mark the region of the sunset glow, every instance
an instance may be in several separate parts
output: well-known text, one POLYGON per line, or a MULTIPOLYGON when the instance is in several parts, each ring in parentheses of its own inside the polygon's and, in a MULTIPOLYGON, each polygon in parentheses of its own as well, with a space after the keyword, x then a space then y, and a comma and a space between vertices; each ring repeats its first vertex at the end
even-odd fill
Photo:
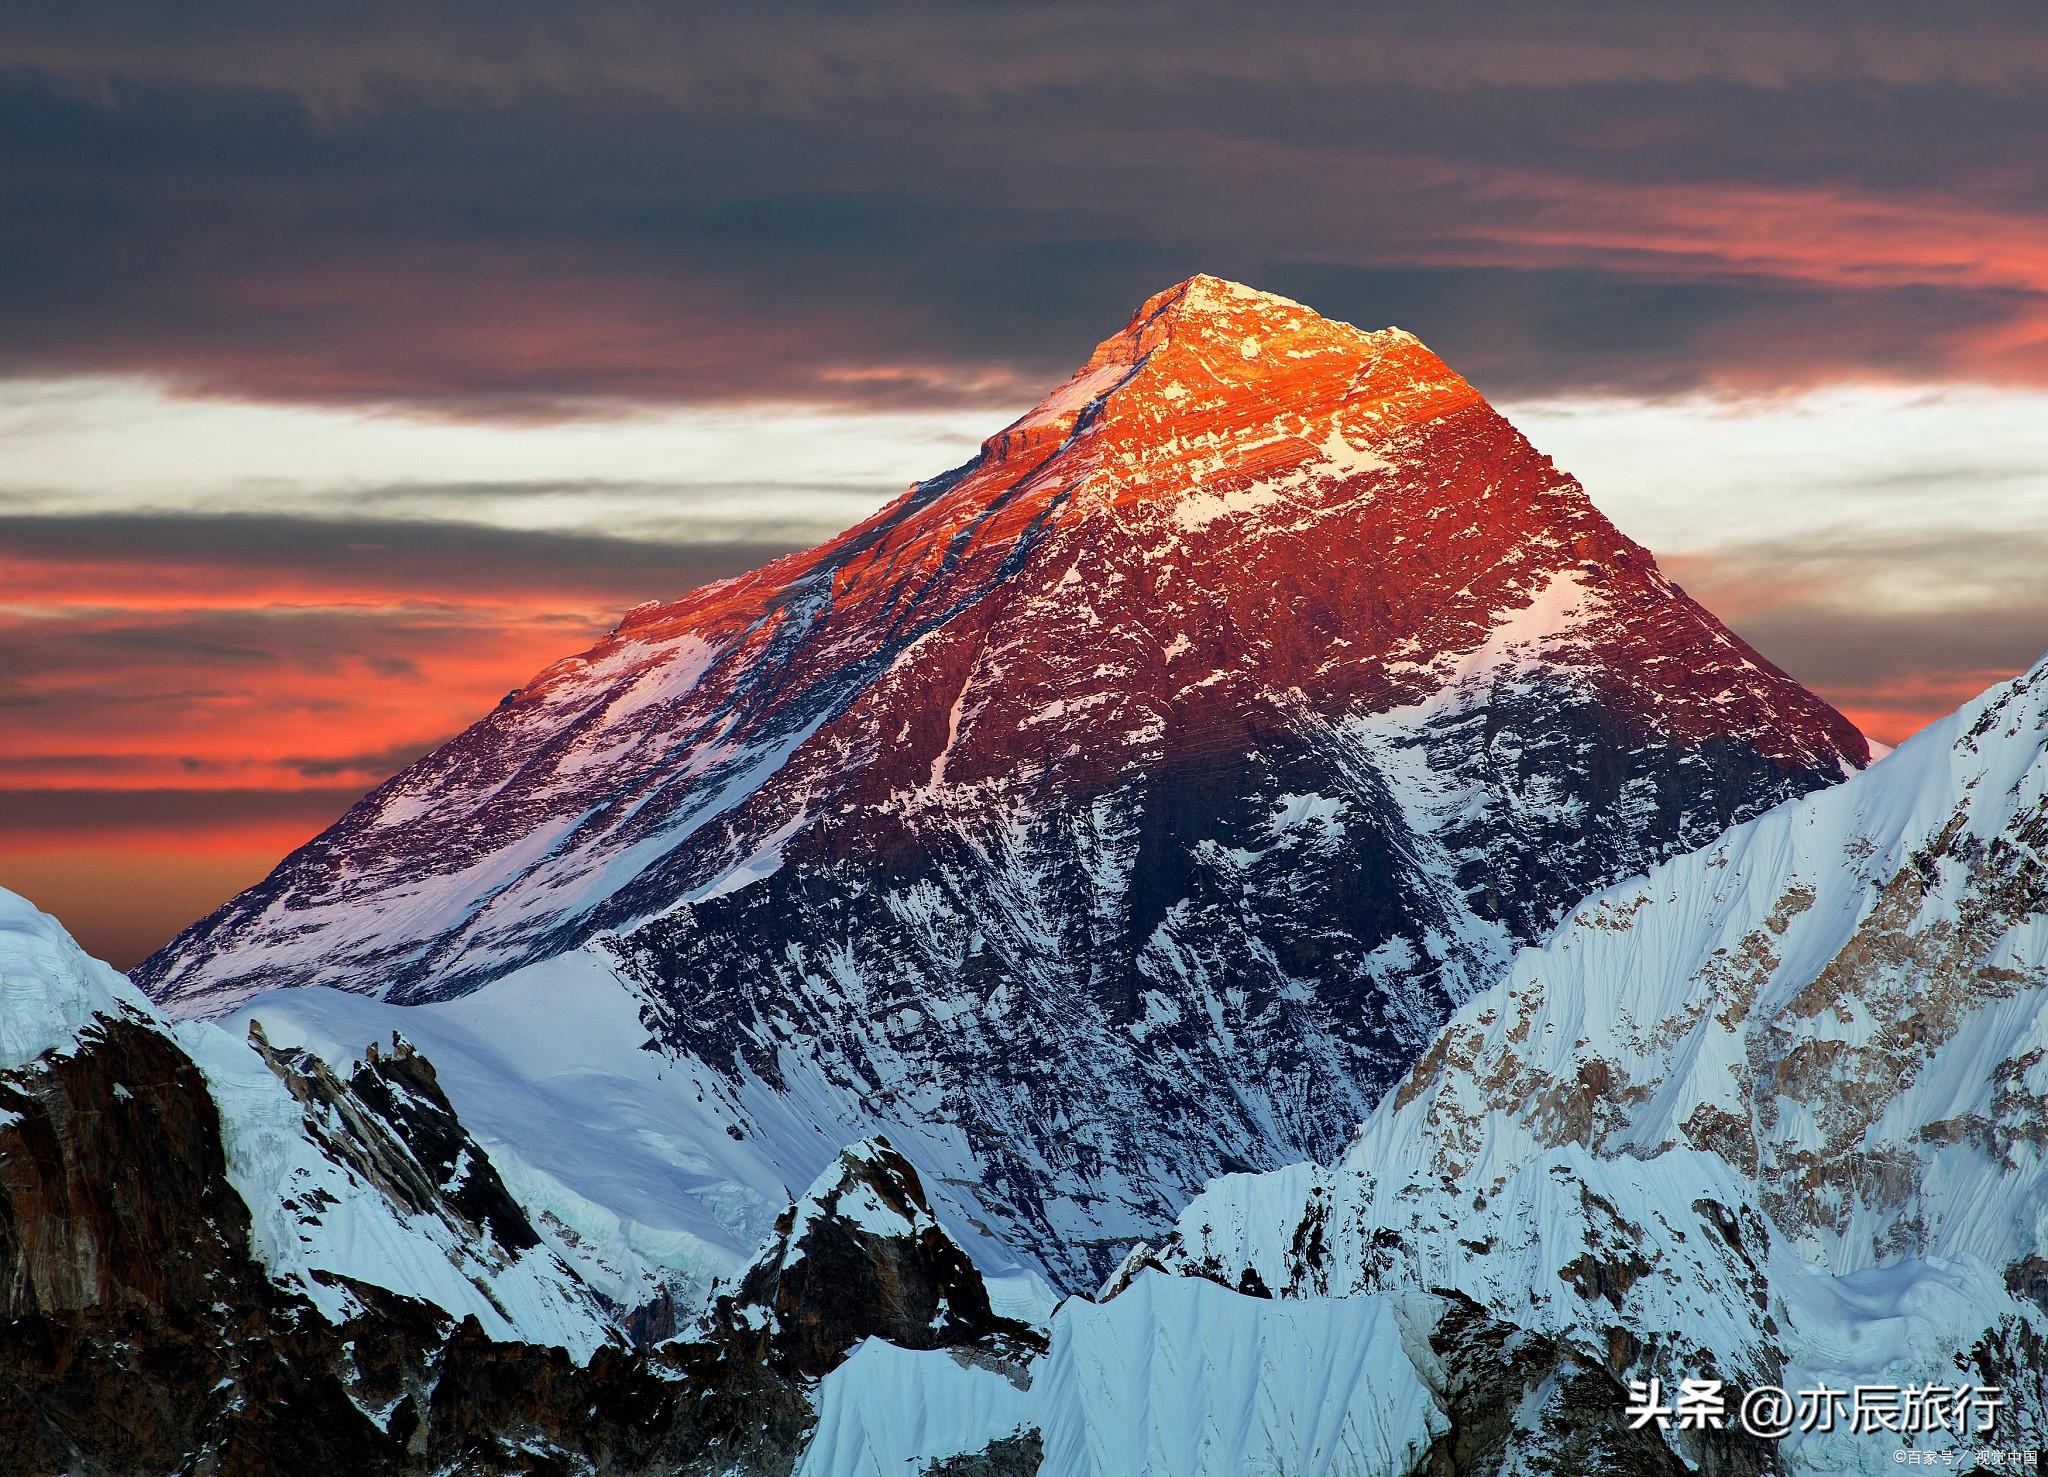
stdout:
POLYGON ((221 35, 68 25, 55 11, 0 30, 0 266, 21 289, 0 300, 0 881, 61 912, 86 943, 126 966, 540 669, 596 639, 625 611, 819 541, 972 453, 1148 294, 1198 269, 1250 281, 1368 326, 1399 323, 1446 357, 1739 634, 1888 744, 2039 656, 2048 622, 2048 208, 2040 187, 2038 30, 1991 14, 1967 30, 1903 9, 1807 24, 1764 6, 1684 19, 1546 4, 1479 27, 1442 13, 1166 25, 1145 7, 988 16, 972 43, 921 11, 860 23, 823 10, 767 52, 739 18, 663 27, 600 4, 557 26, 508 11, 485 47, 431 7, 352 27, 280 16, 221 35))

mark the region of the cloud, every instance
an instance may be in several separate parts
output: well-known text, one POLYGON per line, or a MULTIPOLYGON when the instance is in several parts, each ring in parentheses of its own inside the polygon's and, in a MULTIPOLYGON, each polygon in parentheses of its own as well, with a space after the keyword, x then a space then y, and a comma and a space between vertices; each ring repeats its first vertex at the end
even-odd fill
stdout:
MULTIPOLYGON (((278 513, 131 512, 78 516, 0 514, 0 568, 8 572, 7 603, 193 609, 216 605, 238 610, 266 604, 308 609, 364 604, 435 606, 467 595, 503 599, 510 591, 529 610, 549 599, 572 600, 587 614, 593 602, 616 601, 620 611, 644 598, 679 595, 706 582, 756 567, 792 547, 787 541, 725 541, 680 545, 583 532, 531 531, 443 519, 307 517, 278 513)), ((428 488, 374 491, 360 500, 371 507, 402 496, 426 512, 459 500, 465 489, 428 488)), ((109 642, 151 640, 140 632, 117 627, 101 638, 109 642)))
POLYGON ((131 833, 173 828, 180 834, 217 825, 223 815, 232 815, 240 827, 281 821, 309 828, 309 835, 337 817, 362 794, 356 787, 240 788, 101 788, 16 788, 6 792, 9 831, 131 833))
POLYGON ((2048 649, 2048 591, 2042 588, 2038 572, 2048 565, 2048 532, 2019 526, 1993 546, 1976 530, 1842 528, 1798 546, 1751 544, 1661 562, 1699 598, 1774 662, 1834 703, 1876 739, 1894 744, 1993 685, 2031 667, 2048 649), (1902 602, 1897 591, 1901 571, 1907 572, 1919 596, 1902 602))
POLYGON ((1422 86, 1457 94, 1510 85, 1562 89, 1604 84, 1732 82, 1771 89, 1837 79, 1890 85, 1936 81, 2009 89, 2048 78, 2048 58, 2034 16, 2023 4, 1973 4, 1963 16, 1901 4, 1816 3, 1794 11, 1753 0, 1703 10, 1552 1, 1509 8, 1468 0, 1397 12, 1326 3, 1252 12, 1214 3, 1053 3, 1028 9, 900 3, 846 9, 818 3, 780 6, 772 18, 741 10, 680 12, 638 0, 597 0, 574 9, 509 4, 478 10, 445 3, 355 5, 346 16, 224 3, 181 6, 175 25, 145 5, 86 4, 24 12, 7 25, 10 57, 92 87, 117 78, 279 89, 332 117, 348 117, 415 93, 485 103, 521 96, 623 91, 673 100, 736 91, 786 109, 893 87, 917 87, 986 105, 1018 91, 1051 85, 1187 86, 1199 81, 1422 86))
POLYGON ((2032 156, 2045 123, 2048 29, 2025 7, 1725 7, 1687 12, 1556 4, 1410 14, 1133 7, 817 9, 806 22, 610 5, 560 12, 380 6, 343 24, 302 8, 182 7, 175 26, 129 9, 119 25, 50 7, 1 34, 0 225, 0 373, 145 373, 194 396, 402 408, 414 415, 543 419, 611 414, 648 403, 1019 407, 1064 373, 1150 292, 1199 268, 1266 284, 1371 324, 1400 321, 1506 390, 1801 385, 1842 377, 2048 379, 2048 275, 2039 250, 2048 190, 2032 156))
POLYGON ((449 523, 195 514, 0 518, 0 708, 9 718, 0 728, 0 852, 66 824, 62 794, 80 795, 76 826, 93 829, 95 793, 213 794, 231 810, 255 792, 295 793, 338 781, 360 792, 486 712, 507 690, 601 635, 627 609, 650 598, 676 598, 701 584, 758 566, 787 545, 666 545, 449 523))
POLYGON ((321 779, 348 774, 390 775, 432 750, 433 745, 401 744, 370 752, 322 758, 286 757, 271 761, 306 779, 321 779))

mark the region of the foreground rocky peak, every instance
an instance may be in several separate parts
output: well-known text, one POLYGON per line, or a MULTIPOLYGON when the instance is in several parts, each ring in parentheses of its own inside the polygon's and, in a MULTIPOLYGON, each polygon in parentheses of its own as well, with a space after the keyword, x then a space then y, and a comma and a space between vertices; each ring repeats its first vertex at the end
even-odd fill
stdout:
POLYGON ((1090 1286, 1212 1171, 1334 1152, 1445 1016, 1587 893, 1866 763, 1862 736, 1699 607, 1461 379, 1406 333, 1358 331, 1279 298, 1198 277, 1154 299, 1074 377, 960 468, 922 483, 837 540, 668 604, 640 608, 593 650, 550 668, 467 732, 373 793, 256 887, 184 934, 138 972, 152 994, 183 1014, 218 1014, 262 990, 318 983, 407 1005, 447 1001, 570 955, 622 982, 660 1052, 706 1077, 706 1130, 758 1148, 757 1181, 803 1184, 837 1145, 884 1131, 934 1173, 943 1210, 1090 1286), (808 1125, 763 1145, 749 1125, 794 1117, 808 1125))
POLYGON ((448 1101, 432 1063, 403 1040, 368 1047, 345 1070, 253 1029, 246 1043, 212 1023, 167 1024, 117 975, 83 955, 54 922, 0 891, 0 996, 10 1007, 0 1049, 0 1390, 0 1470, 21 1476, 185 1471, 273 1474, 585 1471, 787 1477, 817 1424, 814 1384, 870 1338, 937 1351, 1013 1376, 1044 1346, 1035 1329, 993 1314, 980 1274, 932 1215, 917 1172, 884 1141, 855 1145, 785 1215, 744 1276, 685 1337, 629 1349, 604 1302, 552 1256, 448 1101))
POLYGON ((952 1348, 997 1339, 1024 1353, 1043 1346, 1043 1339, 1025 1324, 994 1314, 982 1278, 964 1252, 935 1219, 917 1171, 883 1138, 851 1145, 777 1221, 774 1234, 730 1289, 716 1296, 706 1323, 710 1336, 795 1375, 816 1377, 836 1368, 862 1339, 875 1336, 910 1349, 952 1348))
POLYGON ((119 1300, 121 1267, 157 1290, 178 1259, 179 1237, 150 1230, 175 1208, 225 1189, 226 1199, 200 1207, 229 1238, 253 1246, 275 1282, 334 1322, 361 1310, 351 1287, 362 1281, 436 1304, 454 1318, 475 1317, 490 1335, 556 1342, 584 1356, 613 1339, 600 1300, 544 1246, 441 1091, 431 1067, 400 1041, 338 1072, 305 1050, 276 1048, 255 1028, 243 1039, 209 1023, 170 1023, 118 973, 85 955, 54 920, 0 889, 0 992, 13 1030, 0 1057, 0 1187, 14 1198, 0 1222, 13 1228, 25 1306, 46 1311, 119 1300), (64 1252, 91 1280, 54 1299, 34 1281, 64 1263, 53 1248, 36 1246, 56 1226, 70 1239, 64 1252), (165 1143, 146 1143, 152 1118, 165 1124, 165 1143))

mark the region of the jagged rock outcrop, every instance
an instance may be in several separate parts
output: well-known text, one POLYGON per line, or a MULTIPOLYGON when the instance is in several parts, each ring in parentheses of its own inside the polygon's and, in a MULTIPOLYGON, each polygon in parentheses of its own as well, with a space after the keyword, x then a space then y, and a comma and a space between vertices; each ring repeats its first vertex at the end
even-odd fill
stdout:
POLYGON ((487 1243, 511 1254, 539 1246, 540 1239, 522 1208, 511 1198, 491 1161, 468 1136, 439 1085, 432 1064, 401 1037, 394 1036, 388 1053, 371 1042, 345 1083, 319 1057, 302 1048, 280 1050, 271 1046, 259 1023, 250 1022, 249 1041, 294 1099, 307 1108, 307 1131, 334 1162, 348 1166, 408 1215, 436 1215, 469 1244, 487 1243))
POLYGON ((982 1343, 1028 1351, 1044 1343, 1028 1325, 994 1314, 981 1275, 931 1213, 918 1172, 888 1142, 880 1138, 850 1147, 777 1222, 774 1238, 739 1278, 734 1289, 715 1297, 706 1327, 706 1339, 795 1377, 817 1377, 838 1366, 861 1339, 874 1336, 908 1349, 952 1348, 982 1343))
POLYGON ((1862 736, 1699 608, 1449 367, 1406 332, 1363 332, 1271 295, 1201 276, 1155 296, 1063 386, 956 470, 925 482, 826 546, 629 616, 605 642, 542 673, 472 729, 379 789, 262 883, 171 943, 138 976, 178 1013, 217 1014, 263 990, 317 983, 406 1003, 444 1002, 508 978, 608 970, 626 982, 659 1049, 705 1084, 713 1134, 788 1115, 800 1156, 769 1146, 761 1181, 806 1182, 818 1149, 881 1131, 913 1150, 952 1218, 1033 1255, 1065 1286, 1091 1286, 1213 1172, 1333 1153, 1449 1013, 1587 893, 1867 762, 1862 736))
MULTIPOLYGON (((1428 1335, 1433 1391, 1449 1422, 1416 1469, 1417 1477, 1503 1477, 1507 1474, 1601 1474, 1605 1477, 1683 1477, 1689 1470, 1655 1429, 1632 1427, 1627 1412, 1627 1390, 1611 1371, 1558 1340, 1535 1335, 1491 1314, 1467 1297, 1446 1290, 1442 1314, 1428 1335)), ((1724 1441, 1712 1471, 1747 1473, 1770 1467, 1725 1460, 1733 1441, 1724 1441)))

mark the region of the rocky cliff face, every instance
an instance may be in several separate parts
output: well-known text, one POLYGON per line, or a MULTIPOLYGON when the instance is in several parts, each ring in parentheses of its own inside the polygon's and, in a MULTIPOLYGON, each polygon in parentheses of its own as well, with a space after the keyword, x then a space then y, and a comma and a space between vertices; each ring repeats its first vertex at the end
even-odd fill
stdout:
POLYGON ((24 1474, 170 1472, 204 1450, 233 1471, 267 1453, 274 1470, 340 1471, 370 1432, 342 1386, 305 1354, 321 1343, 319 1320, 279 1295, 248 1256, 248 1211, 227 1181, 217 1115, 198 1069, 159 1031, 115 1018, 94 1027, 77 1051, 0 1076, 0 1297, 0 1468, 24 1474))
MULTIPOLYGON (((145 986, 179 1013, 215 1014, 264 989, 319 983, 404 1003, 441 1002, 573 952, 625 979, 661 1052, 712 1079, 709 1101, 777 1099, 829 1141, 927 1130, 942 1159, 921 1156, 958 1212, 1077 1285, 1093 1284, 1132 1235, 1153 1233, 1210 1172, 1333 1152, 1446 1016, 1584 894, 1866 762, 1862 737, 1699 608, 1451 369, 1405 332, 1363 332, 1233 283, 1198 277, 1154 298, 1071 379, 959 469, 924 483, 827 546, 628 617, 608 640, 544 673, 142 968, 145 986)), ((801 1183, 816 1161, 776 1168, 801 1183)))
POLYGON ((546 1256, 535 1230, 450 1107, 429 1062, 403 1043, 368 1051, 345 1078, 304 1051, 231 1041, 211 1024, 168 1028, 119 977, 83 957, 50 921, 0 892, 0 996, 7 1004, 0 1067, 0 1470, 23 1476, 186 1472, 309 1474, 559 1472, 788 1474, 816 1424, 809 1385, 871 1335, 1011 1368, 1043 1346, 1034 1330, 993 1315, 978 1273, 933 1218, 915 1171, 885 1144, 856 1145, 783 1219, 784 1232, 702 1323, 657 1347, 633 1349, 608 1328, 599 1299, 555 1268, 586 1323, 568 1332, 580 1355, 534 1334, 566 1309, 543 1301, 521 1261, 546 1256), (287 1135, 302 1149, 277 1182, 249 1177, 248 1150, 287 1135), (375 1252, 342 1273, 330 1248, 358 1244, 375 1252), (449 1290, 452 1271, 498 1331, 449 1290), (275 1091, 256 1092, 237 1069, 264 1074, 275 1091))

